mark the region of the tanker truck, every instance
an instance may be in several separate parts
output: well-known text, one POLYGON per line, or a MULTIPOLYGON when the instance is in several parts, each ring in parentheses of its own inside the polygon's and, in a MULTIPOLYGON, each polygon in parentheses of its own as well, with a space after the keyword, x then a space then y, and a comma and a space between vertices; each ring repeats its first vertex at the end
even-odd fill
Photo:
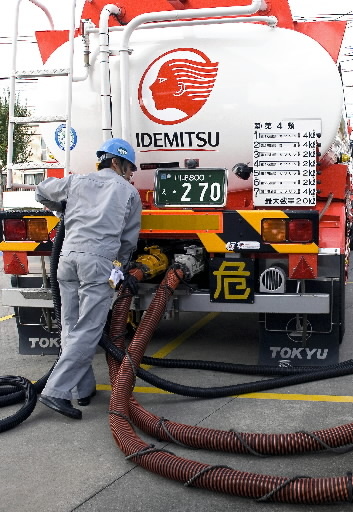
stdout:
MULTIPOLYGON (((105 0, 83 2, 79 28, 76 24, 78 6, 73 2, 71 29, 62 31, 52 30, 35 33, 44 68, 34 71, 13 71, 12 90, 19 78, 35 77, 39 85, 34 118, 16 118, 10 111, 7 191, 14 194, 13 173, 19 168, 12 162, 11 133, 17 123, 39 123, 43 137, 61 172, 45 166, 47 175, 96 172, 96 150, 110 137, 122 137, 136 148, 137 171, 132 178, 143 203, 141 232, 134 260, 149 270, 132 302, 131 317, 136 324, 149 304, 168 264, 175 263, 182 266, 185 278, 165 311, 172 317, 187 312, 216 312, 232 314, 235 334, 238 314, 257 315, 259 338, 259 362, 267 365, 325 365, 337 362, 345 328, 345 286, 349 262, 351 219, 350 126, 346 117, 342 80, 337 62, 346 26, 345 22, 294 23, 287 0, 224 0, 219 8, 210 0, 160 0, 107 4, 105 0)), ((33 209, 14 209, 1 212, 2 234, 0 248, 3 252, 5 272, 11 275, 11 287, 2 290, 3 304, 15 307, 21 354, 54 353, 59 345, 48 275, 48 261, 59 218, 39 205, 33 209), (35 273, 35 257, 39 263, 39 275, 35 273)))

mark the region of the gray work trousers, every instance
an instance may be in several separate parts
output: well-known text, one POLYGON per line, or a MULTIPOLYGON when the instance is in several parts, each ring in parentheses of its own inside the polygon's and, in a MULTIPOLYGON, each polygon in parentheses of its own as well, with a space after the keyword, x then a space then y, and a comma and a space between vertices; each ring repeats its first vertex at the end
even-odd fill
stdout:
POLYGON ((48 396, 66 399, 89 397, 97 385, 91 364, 104 327, 111 304, 114 291, 109 285, 108 281, 113 266, 110 260, 93 254, 70 251, 63 251, 60 257, 57 274, 61 295, 62 351, 58 361, 49 378, 42 394, 48 396))

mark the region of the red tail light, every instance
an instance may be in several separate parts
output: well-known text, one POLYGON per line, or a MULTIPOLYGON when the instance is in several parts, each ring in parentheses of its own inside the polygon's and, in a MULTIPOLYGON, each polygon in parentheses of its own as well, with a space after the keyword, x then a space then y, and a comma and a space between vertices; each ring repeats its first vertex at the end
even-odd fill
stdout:
POLYGON ((291 242, 312 242, 313 238, 313 225, 311 220, 307 219, 291 219, 288 224, 288 240, 291 242))
POLYGON ((6 241, 23 241, 27 239, 27 233, 26 224, 23 219, 6 219, 4 222, 4 236, 6 241))

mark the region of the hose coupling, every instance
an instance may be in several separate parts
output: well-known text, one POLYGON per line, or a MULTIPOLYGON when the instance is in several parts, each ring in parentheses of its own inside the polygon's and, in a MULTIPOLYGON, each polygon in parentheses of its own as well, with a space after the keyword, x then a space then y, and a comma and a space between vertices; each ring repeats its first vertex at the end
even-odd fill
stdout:
POLYGON ((205 269, 204 251, 203 247, 192 245, 184 248, 187 254, 175 254, 174 259, 175 263, 179 265, 183 269, 185 279, 189 280, 195 275, 201 272, 205 269))

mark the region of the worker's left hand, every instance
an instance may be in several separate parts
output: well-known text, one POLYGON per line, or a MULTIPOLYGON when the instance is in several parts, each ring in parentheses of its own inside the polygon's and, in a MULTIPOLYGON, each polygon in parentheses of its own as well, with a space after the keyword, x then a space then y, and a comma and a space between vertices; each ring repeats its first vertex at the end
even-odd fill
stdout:
POLYGON ((125 291, 127 287, 129 289, 133 295, 137 295, 138 293, 138 284, 139 282, 136 277, 127 272, 124 276, 124 280, 121 285, 122 290, 125 291))

